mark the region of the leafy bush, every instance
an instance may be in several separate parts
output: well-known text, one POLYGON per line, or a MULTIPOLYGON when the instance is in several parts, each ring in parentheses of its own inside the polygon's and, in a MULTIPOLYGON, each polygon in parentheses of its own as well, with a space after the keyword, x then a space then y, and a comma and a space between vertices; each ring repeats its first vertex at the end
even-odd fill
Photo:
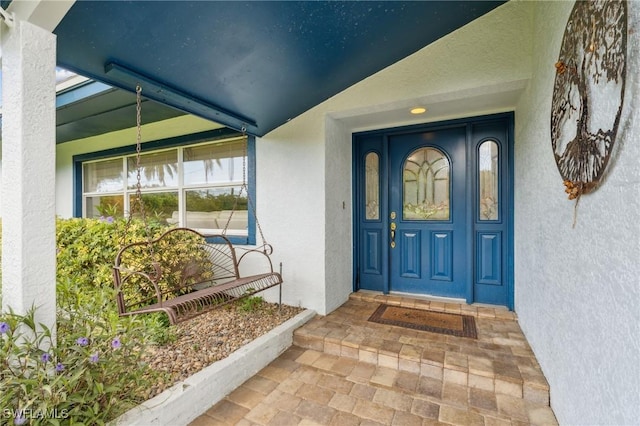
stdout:
MULTIPOLYGON (((0 314, 0 425, 11 419, 18 425, 29 420, 31 424, 102 424, 141 402, 156 374, 139 360, 145 346, 150 342, 171 340, 172 335, 164 319, 157 316, 121 317, 117 314, 116 297, 111 270, 116 253, 124 242, 145 241, 147 237, 144 227, 140 222, 132 221, 125 235, 125 220, 102 219, 58 219, 57 224, 57 342, 53 342, 49 331, 43 324, 34 324, 34 310, 23 316, 10 312, 0 314)), ((149 228, 154 236, 167 229, 152 222, 149 228)))
MULTIPOLYGON (((96 286, 103 288, 113 288, 112 266, 117 253, 124 243, 143 241, 147 239, 146 231, 142 222, 132 221, 128 227, 124 219, 115 219, 109 217, 98 219, 57 219, 57 278, 71 278, 83 286, 89 291, 96 286)), ((150 222, 149 227, 150 233, 155 236, 167 229, 155 222, 150 222)))
POLYGON ((133 309, 149 305, 157 302, 157 296, 155 288, 147 276, 160 276, 156 283, 162 294, 169 298, 176 297, 193 291, 193 285, 213 280, 213 272, 210 254, 204 247, 206 242, 199 234, 182 230, 165 233, 161 240, 155 241, 150 245, 145 242, 128 247, 126 251, 121 253, 120 261, 123 303, 133 309))

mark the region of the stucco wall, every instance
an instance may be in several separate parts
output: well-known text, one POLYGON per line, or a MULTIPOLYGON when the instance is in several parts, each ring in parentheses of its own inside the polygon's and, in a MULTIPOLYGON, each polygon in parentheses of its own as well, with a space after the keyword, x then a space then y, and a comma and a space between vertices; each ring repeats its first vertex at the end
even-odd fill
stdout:
POLYGON ((295 120, 277 130, 277 137, 259 138, 256 142, 256 195, 257 213, 267 239, 274 247, 273 261, 283 263, 283 302, 295 306, 300 305, 325 314, 324 267, 324 236, 325 230, 324 215, 324 148, 318 141, 322 139, 324 122, 320 120, 295 120))
POLYGON ((257 142, 257 201, 260 218, 276 250, 276 258, 283 261, 285 278, 284 301, 291 304, 300 304, 324 314, 332 311, 345 301, 352 289, 352 214, 351 195, 352 171, 351 136, 353 131, 374 128, 381 128, 510 110, 515 108, 515 97, 530 74, 530 54, 531 5, 526 2, 510 2, 429 46, 349 88, 261 138, 257 142), (424 117, 410 117, 408 108, 417 104, 425 105, 431 109, 424 117))
MULTIPOLYGON (((578 206, 576 228, 572 229, 574 202, 568 200, 553 158, 550 139, 550 113, 555 71, 554 64, 557 60, 564 29, 574 2, 540 2, 536 4, 533 61, 533 79, 516 110, 515 187, 515 254, 516 308, 520 323, 550 383, 552 405, 560 424, 636 424, 640 418, 640 236, 640 168, 637 163, 640 156, 639 68, 639 22, 640 2, 629 1, 630 17, 626 96, 619 136, 606 180, 596 192, 582 197, 578 206)), ((598 106, 610 110, 615 107, 606 103, 598 106)))
POLYGON ((341 305, 352 291, 351 281, 347 279, 352 273, 352 265, 344 260, 351 259, 353 251, 352 241, 353 237, 351 230, 352 226, 352 186, 344 183, 352 171, 351 164, 345 161, 336 161, 335 159, 350 158, 352 150, 350 133, 342 122, 327 116, 325 122, 326 145, 325 184, 326 201, 325 212, 325 293, 325 306, 332 309, 341 305))

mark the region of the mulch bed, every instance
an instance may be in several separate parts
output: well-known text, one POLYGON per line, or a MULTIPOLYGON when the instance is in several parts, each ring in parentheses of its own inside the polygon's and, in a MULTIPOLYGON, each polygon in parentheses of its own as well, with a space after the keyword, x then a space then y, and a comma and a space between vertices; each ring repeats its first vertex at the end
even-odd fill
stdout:
POLYGON ((168 344, 149 347, 142 359, 149 364, 152 369, 165 373, 165 378, 148 390, 147 399, 157 395, 174 384, 185 379, 214 362, 225 358, 238 349, 259 337, 303 311, 301 308, 283 305, 279 311, 278 305, 262 302, 247 312, 243 310, 241 304, 231 304, 199 316, 175 326, 176 339, 168 344))

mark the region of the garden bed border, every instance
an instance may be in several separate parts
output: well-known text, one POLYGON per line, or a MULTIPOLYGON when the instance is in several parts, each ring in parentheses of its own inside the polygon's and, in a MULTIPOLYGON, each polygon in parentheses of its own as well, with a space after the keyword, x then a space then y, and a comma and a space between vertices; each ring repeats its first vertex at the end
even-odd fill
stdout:
POLYGON ((216 362, 171 387, 160 394, 125 413, 109 424, 116 425, 187 425, 270 363, 292 345, 294 331, 315 316, 315 311, 307 309, 232 353, 226 358, 216 362))

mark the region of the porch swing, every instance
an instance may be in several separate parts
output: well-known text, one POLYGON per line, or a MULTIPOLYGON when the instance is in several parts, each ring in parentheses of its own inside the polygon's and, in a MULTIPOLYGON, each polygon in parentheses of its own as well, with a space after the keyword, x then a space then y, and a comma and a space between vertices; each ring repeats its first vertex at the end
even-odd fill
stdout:
MULTIPOLYGON (((274 272, 271 257, 273 247, 265 241, 246 182, 246 147, 243 162, 243 180, 224 228, 219 235, 206 235, 186 227, 171 228, 153 239, 142 197, 141 184, 141 101, 142 88, 139 84, 136 88, 136 105, 137 131, 136 154, 137 181, 135 197, 123 234, 122 247, 117 254, 113 268, 114 285, 117 291, 117 305, 120 316, 159 312, 166 313, 171 324, 182 322, 242 298, 250 296, 274 286, 279 285, 279 303, 281 303, 282 279, 281 271, 274 272), (261 245, 254 248, 236 248, 225 234, 244 191, 262 241, 261 245), (125 239, 130 229, 137 206, 146 234, 146 240, 125 244, 125 239), (254 255, 261 257, 263 272, 256 274, 240 277, 240 265, 243 260, 254 255)), ((242 135, 246 138, 245 128, 242 135)))

